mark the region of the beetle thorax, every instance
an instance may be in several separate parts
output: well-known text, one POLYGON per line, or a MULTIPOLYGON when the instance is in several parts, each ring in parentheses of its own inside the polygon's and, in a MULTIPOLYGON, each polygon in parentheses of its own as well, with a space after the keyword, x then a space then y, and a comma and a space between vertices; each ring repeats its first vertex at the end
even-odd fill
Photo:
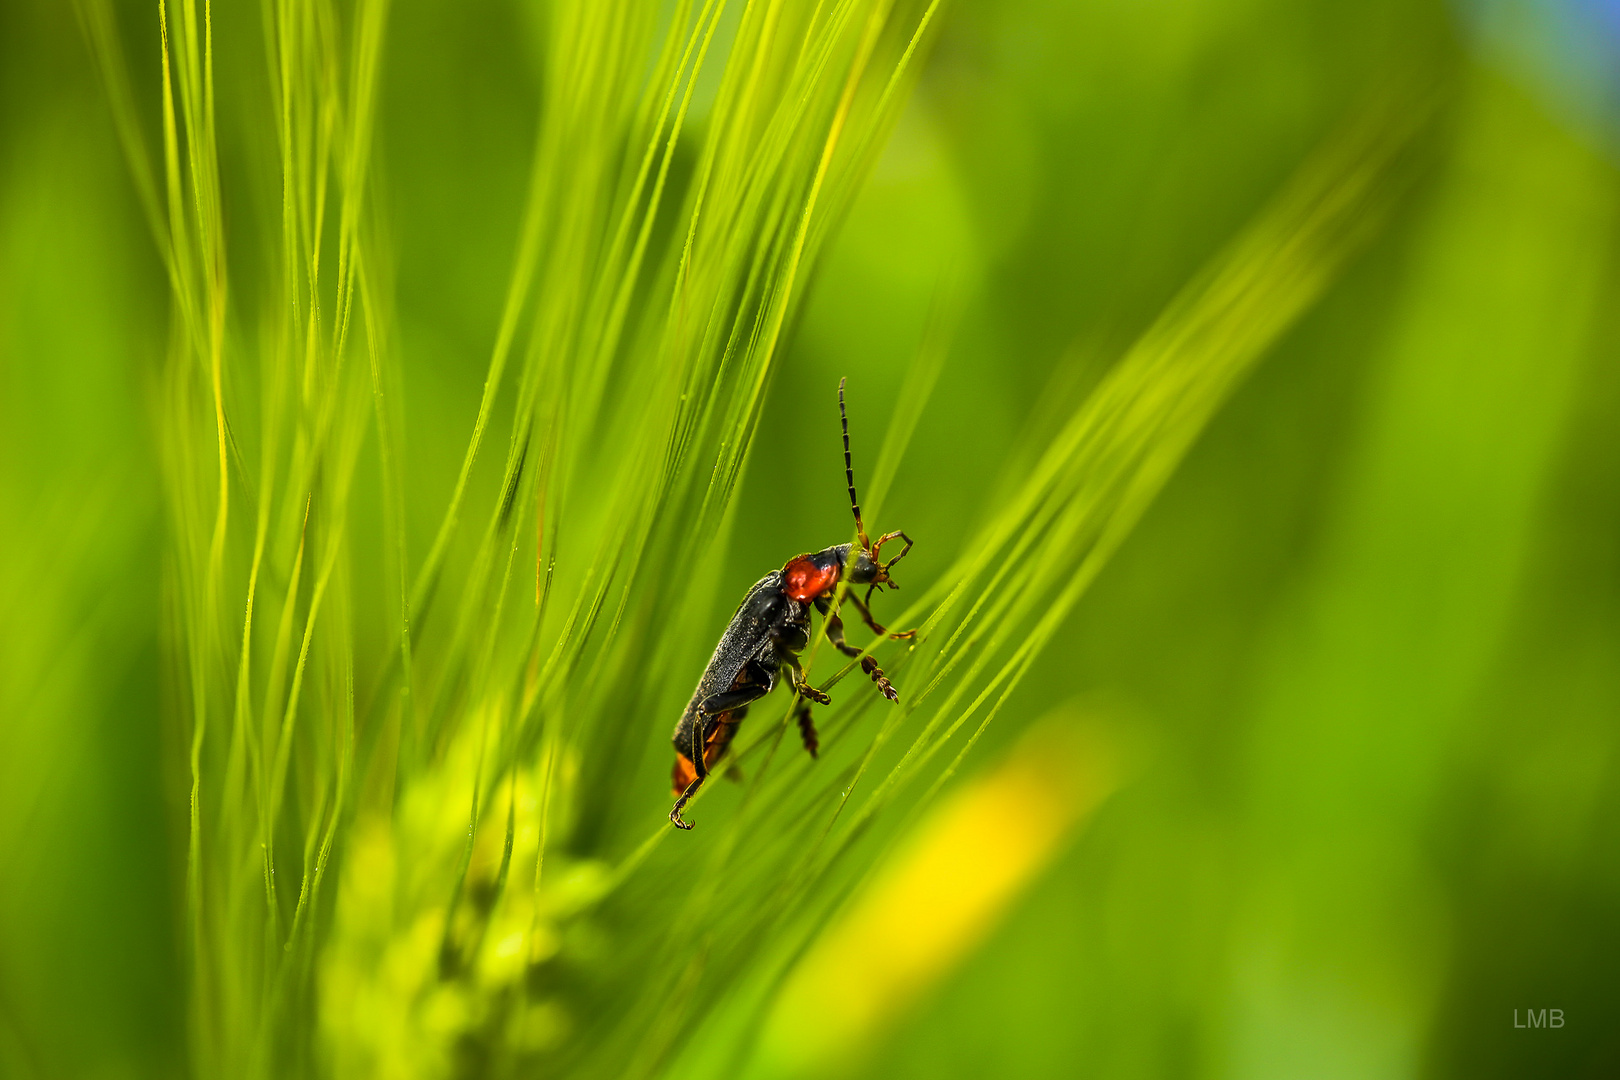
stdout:
POLYGON ((832 546, 818 553, 800 555, 789 561, 783 568, 784 592, 791 598, 802 603, 810 603, 830 591, 836 586, 850 552, 850 544, 832 546))

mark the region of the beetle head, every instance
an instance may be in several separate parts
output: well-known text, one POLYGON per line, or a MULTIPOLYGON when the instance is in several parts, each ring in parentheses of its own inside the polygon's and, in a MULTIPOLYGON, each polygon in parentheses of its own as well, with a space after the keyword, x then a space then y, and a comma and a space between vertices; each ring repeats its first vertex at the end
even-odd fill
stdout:
POLYGON ((884 575, 884 568, 874 560, 866 549, 855 547, 851 552, 845 578, 851 585, 868 585, 877 583, 880 575, 884 575))
POLYGON ((851 552, 846 578, 851 584, 899 588, 890 575, 891 568, 909 552, 913 542, 902 531, 896 531, 884 535, 868 545, 857 546, 851 552), (904 542, 902 550, 887 561, 881 560, 880 551, 885 544, 898 538, 904 542))

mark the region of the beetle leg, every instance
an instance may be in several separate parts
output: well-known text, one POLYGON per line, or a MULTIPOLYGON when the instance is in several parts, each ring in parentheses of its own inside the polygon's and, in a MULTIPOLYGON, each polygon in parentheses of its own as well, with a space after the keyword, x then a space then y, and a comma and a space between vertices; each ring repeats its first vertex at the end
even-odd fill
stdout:
POLYGON ((699 708, 705 718, 711 717, 741 708, 764 696, 769 690, 771 686, 746 685, 739 688, 729 690, 710 695, 701 702, 699 708))
POLYGON ((808 623, 802 624, 790 622, 785 625, 774 627, 771 631, 771 637, 778 653, 796 653, 801 651, 808 645, 808 623))
POLYGON ((882 670, 871 656, 864 656, 861 661, 861 668, 872 680, 884 697, 893 702, 898 700, 898 693, 884 674, 882 670))
POLYGON ((904 541, 904 548, 900 553, 881 565, 885 571, 906 556, 913 546, 913 541, 903 531, 897 530, 880 536, 873 544, 870 555, 874 562, 879 561, 879 552, 884 544, 891 540, 898 538, 904 541))
POLYGON ((685 831, 693 827, 681 818, 681 811, 702 785, 710 773, 706 760, 707 741, 718 723, 715 718, 726 713, 741 713, 749 703, 762 697, 771 689, 774 680, 766 679, 763 684, 756 682, 711 695, 703 700, 698 707, 703 721, 692 723, 692 745, 684 755, 692 762, 696 776, 676 801, 669 816, 672 823, 685 831))
POLYGON ((830 697, 810 684, 798 662, 797 658, 790 655, 783 661, 788 670, 790 682, 796 694, 819 704, 830 704, 830 697))
POLYGON ((804 747, 813 759, 818 758, 819 743, 810 708, 807 704, 801 702, 796 715, 797 721, 804 747))
POLYGON ((847 643, 844 634, 844 628, 841 618, 834 612, 824 610, 823 629, 825 634, 829 641, 841 652, 846 656, 857 657, 861 655, 861 651, 847 643))
MULTIPOLYGON (((835 612, 824 611, 823 629, 826 635, 833 645, 846 655, 852 657, 860 657, 860 665, 864 673, 870 677, 884 696, 891 701, 898 701, 898 694, 872 656, 866 655, 846 642, 842 621, 835 612)), ((854 603, 878 633, 886 633, 872 622, 869 613, 852 594, 847 598, 854 603)), ((908 635, 886 634, 890 637, 907 637, 908 635)))
POLYGON ((800 699, 796 708, 795 715, 805 749, 813 759, 818 758, 819 742, 810 707, 806 699, 823 704, 830 704, 831 698, 809 684, 795 657, 790 656, 786 661, 792 686, 800 699))
MULTIPOLYGON (((681 811, 702 785, 706 777, 706 772, 701 774, 690 783, 682 794, 676 801, 669 815, 669 820, 678 828, 689 831, 693 828, 692 824, 685 821, 681 818, 681 811)), ((704 768, 699 762, 694 761, 698 768, 704 768)))
POLYGON ((687 757, 692 762, 696 775, 676 801, 669 815, 669 819, 677 828, 690 831, 693 826, 681 818, 681 811, 704 783, 708 775, 708 769, 705 762, 703 729, 705 725, 694 723, 692 727, 692 744, 687 757))
POLYGON ((915 638, 916 628, 902 632, 890 632, 875 621, 867 605, 851 593, 848 597, 849 601, 855 606, 870 629, 875 633, 891 639, 904 639, 915 638))

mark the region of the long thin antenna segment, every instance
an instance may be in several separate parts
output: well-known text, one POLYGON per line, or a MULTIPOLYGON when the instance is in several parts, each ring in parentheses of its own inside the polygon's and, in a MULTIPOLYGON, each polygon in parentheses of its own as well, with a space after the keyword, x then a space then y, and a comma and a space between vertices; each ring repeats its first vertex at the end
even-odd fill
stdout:
POLYGON ((846 378, 841 378, 838 392, 848 493, 856 522, 859 542, 863 550, 871 547, 864 525, 854 483, 845 400, 845 386, 846 378))

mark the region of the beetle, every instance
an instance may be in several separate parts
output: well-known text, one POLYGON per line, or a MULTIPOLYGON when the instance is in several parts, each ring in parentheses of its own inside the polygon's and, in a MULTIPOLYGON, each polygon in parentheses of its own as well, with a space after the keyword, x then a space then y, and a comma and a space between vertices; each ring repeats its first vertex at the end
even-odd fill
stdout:
MULTIPOLYGON (((673 733, 676 758, 672 775, 672 794, 678 797, 668 818, 679 829, 692 829, 680 813, 725 754, 750 703, 770 693, 784 669, 797 700, 796 717, 804 746, 814 759, 820 748, 808 702, 830 704, 830 697, 809 684, 797 658, 810 641, 810 609, 822 614, 822 628, 829 641, 846 656, 861 657, 861 651, 846 642, 842 620, 832 606, 839 582, 867 586, 865 601, 850 593, 846 597, 874 633, 889 639, 912 639, 917 631, 890 632, 875 621, 869 607, 873 589, 898 587, 889 572, 911 549, 913 542, 902 530, 883 534, 875 541, 868 538, 855 490, 844 393, 846 380, 840 379, 838 394, 848 494, 857 529, 857 543, 833 545, 819 552, 799 554, 752 586, 732 617, 673 733), (897 539, 905 543, 901 551, 886 562, 879 557, 883 545, 897 539)), ((897 702, 898 693, 872 657, 863 656, 860 665, 886 699, 897 702)))

